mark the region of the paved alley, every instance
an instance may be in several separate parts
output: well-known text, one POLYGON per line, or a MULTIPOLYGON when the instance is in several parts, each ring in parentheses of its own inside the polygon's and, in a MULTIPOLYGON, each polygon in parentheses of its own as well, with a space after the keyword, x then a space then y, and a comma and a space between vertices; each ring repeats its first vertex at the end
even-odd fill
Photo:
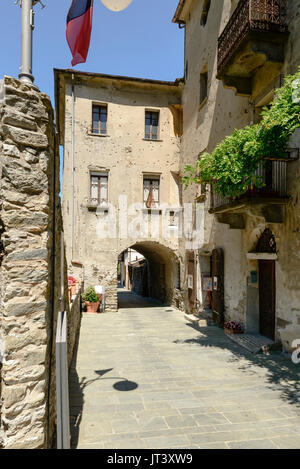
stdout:
POLYGON ((119 313, 83 314, 77 358, 73 364, 70 379, 70 396, 72 447, 98 449, 139 448, 216 448, 220 449, 255 448, 300 448, 300 387, 299 382, 300 368, 277 352, 270 355, 253 355, 242 349, 225 336, 222 330, 215 327, 197 328, 187 323, 182 312, 169 307, 159 307, 128 293, 124 292, 119 313))

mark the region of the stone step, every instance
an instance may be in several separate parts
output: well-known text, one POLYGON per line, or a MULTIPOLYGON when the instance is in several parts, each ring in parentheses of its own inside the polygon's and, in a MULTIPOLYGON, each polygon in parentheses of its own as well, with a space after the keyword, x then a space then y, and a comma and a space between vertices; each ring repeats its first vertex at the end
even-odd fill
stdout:
POLYGON ((212 310, 201 310, 203 311, 199 311, 198 315, 199 321, 199 327, 215 326, 216 325, 213 319, 213 315, 212 310))
POLYGON ((214 326, 215 324, 213 320, 209 318, 203 317, 199 315, 196 316, 195 314, 189 314, 185 313, 184 318, 191 323, 200 326, 198 327, 203 327, 214 326))
POLYGON ((188 320, 187 321, 196 325, 198 325, 199 318, 193 314, 189 314, 185 313, 184 315, 184 319, 188 320))

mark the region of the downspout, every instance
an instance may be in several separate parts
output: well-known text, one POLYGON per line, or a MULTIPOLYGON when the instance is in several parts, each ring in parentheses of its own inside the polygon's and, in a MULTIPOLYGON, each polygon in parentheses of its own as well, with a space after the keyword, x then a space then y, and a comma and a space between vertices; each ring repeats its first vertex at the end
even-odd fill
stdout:
POLYGON ((75 137, 75 125, 74 120, 75 102, 74 75, 75 74, 72 74, 72 150, 71 148, 72 154, 72 203, 71 210, 72 214, 71 229, 71 263, 73 259, 74 235, 74 217, 75 219, 74 212, 74 159, 75 137))
POLYGON ((74 74, 72 74, 72 132, 72 146, 71 150, 72 154, 72 201, 71 208, 72 216, 71 214, 72 219, 71 226, 71 265, 76 265, 82 268, 82 285, 84 285, 84 265, 76 260, 74 260, 74 245, 75 211, 75 193, 74 195, 75 187, 75 169, 74 165, 75 155, 75 93, 74 78, 74 74))
POLYGON ((57 174, 56 169, 57 161, 56 159, 58 154, 57 143, 57 134, 56 125, 54 122, 54 151, 53 174, 53 185, 52 192, 53 190, 52 211, 52 227, 51 266, 51 298, 50 315, 51 313, 50 322, 49 355, 49 380, 47 394, 47 423, 46 444, 46 448, 49 449, 51 440, 53 435, 50 434, 50 402, 51 380, 52 376, 53 344, 54 337, 55 307, 55 282, 56 274, 55 263, 56 241, 56 204, 57 200, 56 193, 56 182, 57 174))

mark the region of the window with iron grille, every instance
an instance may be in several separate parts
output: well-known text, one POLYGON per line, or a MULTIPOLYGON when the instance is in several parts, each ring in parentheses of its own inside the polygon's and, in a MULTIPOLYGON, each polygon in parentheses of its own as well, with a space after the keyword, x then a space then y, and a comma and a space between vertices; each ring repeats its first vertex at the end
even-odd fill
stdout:
POLYGON ((159 112, 155 111, 146 111, 145 116, 145 139, 157 140, 158 138, 159 115, 159 112))
POLYGON ((107 206, 108 202, 108 175, 99 173, 91 173, 90 177, 91 197, 91 205, 98 206, 107 206))
POLYGON ((97 105, 93 104, 92 109, 92 133, 94 134, 98 134, 105 135, 107 132, 107 106, 103 105, 97 105))
POLYGON ((144 208, 148 208, 149 209, 154 208, 158 208, 159 206, 160 188, 160 181, 159 177, 144 177, 143 182, 144 204, 144 208))

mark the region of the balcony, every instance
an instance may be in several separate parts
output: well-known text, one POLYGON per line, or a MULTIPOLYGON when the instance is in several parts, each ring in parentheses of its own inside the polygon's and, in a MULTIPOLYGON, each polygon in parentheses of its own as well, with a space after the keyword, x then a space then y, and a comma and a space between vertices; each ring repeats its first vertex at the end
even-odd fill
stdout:
POLYGON ((219 222, 229 224, 232 229, 245 229, 245 213, 247 212, 253 215, 263 217, 267 223, 283 223, 284 219, 284 213, 283 209, 290 199, 287 186, 287 169, 288 161, 294 161, 292 160, 266 160, 261 162, 256 172, 256 176, 263 182, 264 186, 260 188, 252 187, 241 196, 235 199, 228 197, 223 197, 211 191, 211 204, 210 213, 215 214, 219 222))
POLYGON ((288 30, 286 0, 240 0, 227 25, 218 40, 218 65, 217 78, 223 81, 225 87, 233 88, 238 95, 247 96, 256 96, 279 75, 284 61, 284 49, 289 34, 288 30))

